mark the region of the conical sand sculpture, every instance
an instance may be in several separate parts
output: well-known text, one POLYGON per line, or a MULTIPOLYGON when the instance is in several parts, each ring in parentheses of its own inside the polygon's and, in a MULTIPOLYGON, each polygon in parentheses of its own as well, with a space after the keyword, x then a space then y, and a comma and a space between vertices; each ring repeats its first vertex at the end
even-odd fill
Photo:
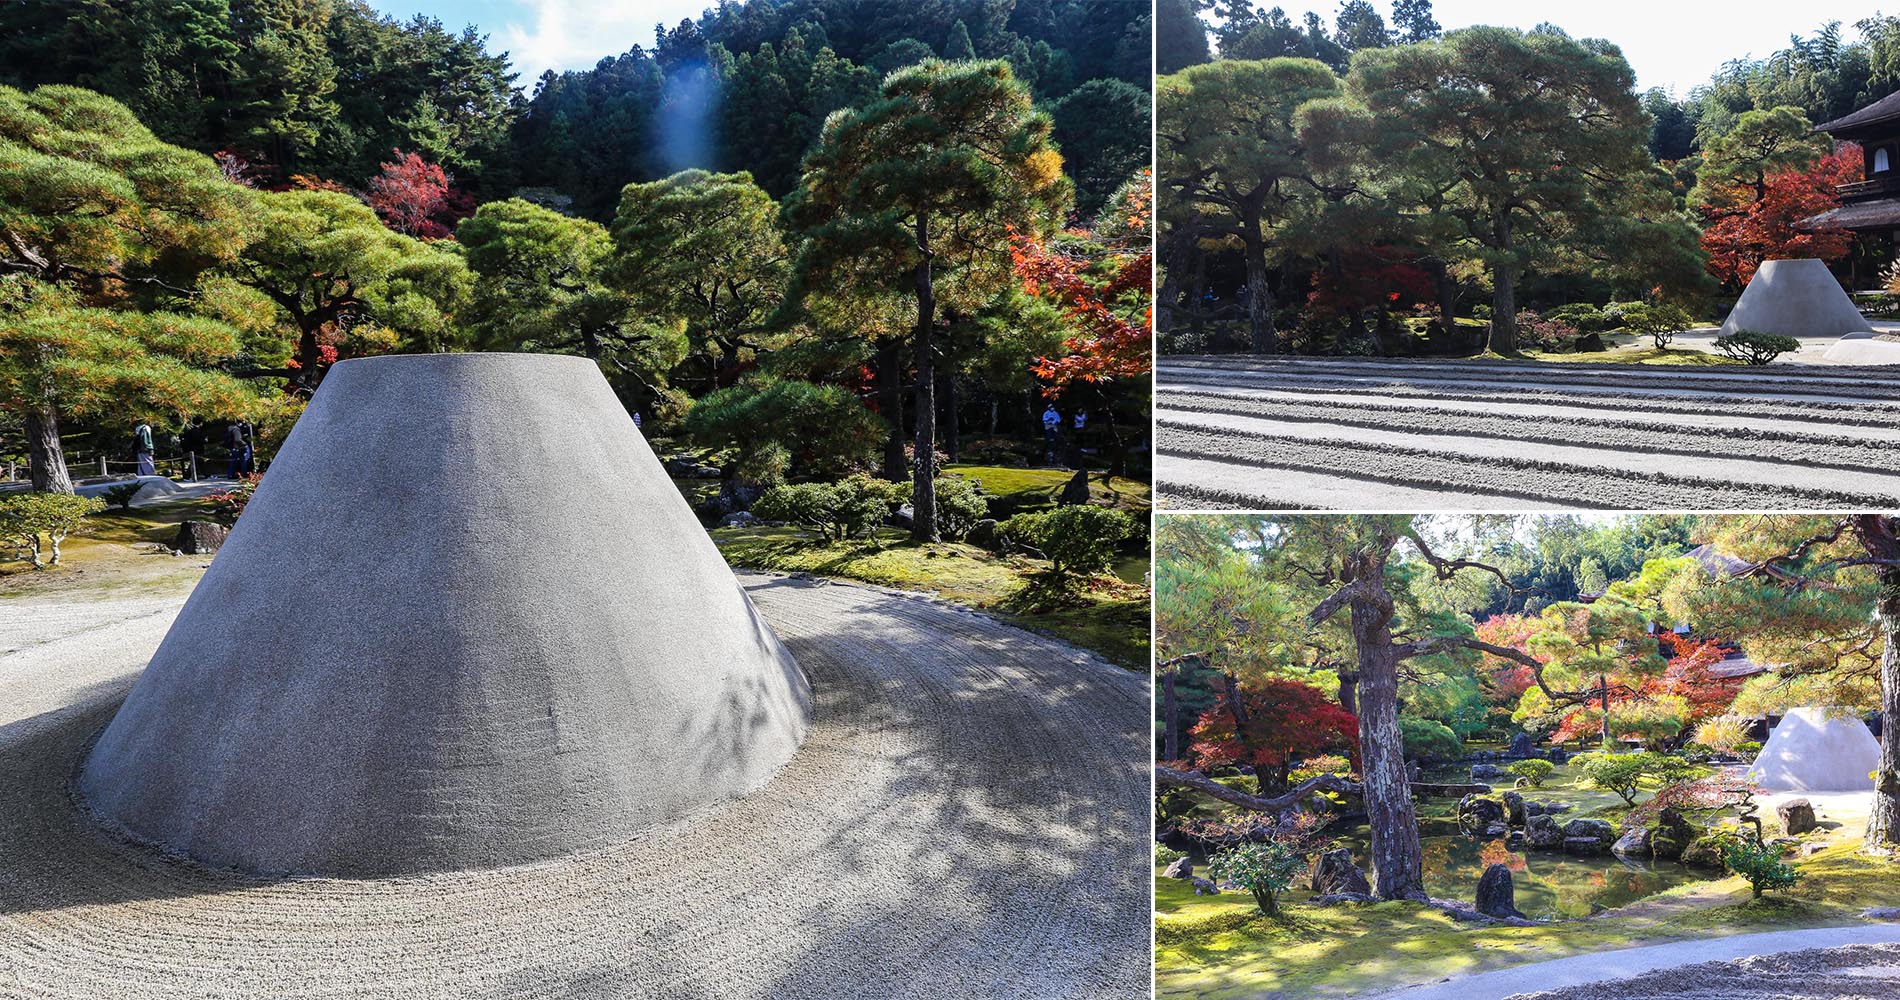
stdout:
POLYGON ((758 789, 795 753, 810 721, 810 694, 803 673, 760 617, 594 365, 582 358, 522 355, 436 355, 345 361, 330 372, 223 548, 81 769, 76 788, 95 817, 132 838, 211 866, 252 872, 369 876, 486 867, 545 859, 630 840, 641 830, 758 789))
POLYGON ((1726 335, 1745 330, 1802 338, 1832 338, 1873 329, 1822 261, 1816 259, 1768 260, 1761 264, 1723 324, 1720 333, 1726 335))
POLYGON ((1853 715, 1830 717, 1826 709, 1802 708, 1793 710, 1777 724, 1749 771, 1763 788, 1772 791, 1860 791, 1874 788, 1870 775, 1878 766, 1879 746, 1866 724, 1853 715))

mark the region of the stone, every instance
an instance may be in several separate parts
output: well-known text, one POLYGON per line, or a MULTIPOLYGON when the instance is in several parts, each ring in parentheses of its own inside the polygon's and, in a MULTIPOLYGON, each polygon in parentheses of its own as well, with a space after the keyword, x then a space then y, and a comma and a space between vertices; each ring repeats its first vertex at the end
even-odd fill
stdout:
POLYGON ((1891 906, 1873 907, 1862 910, 1861 917, 1865 919, 1887 921, 1900 921, 1900 907, 1891 906))
POLYGON ((987 549, 993 547, 997 539, 997 530, 999 522, 992 518, 985 518, 977 521, 965 536, 965 542, 987 549))
POLYGON ((1779 804, 1775 809, 1785 834, 1797 836, 1818 828, 1817 818, 1810 802, 1804 798, 1798 798, 1779 804))
POLYGON ((1618 857, 1649 857, 1651 850, 1651 831, 1648 827, 1638 826, 1627 831, 1611 846, 1611 852, 1618 857))
POLYGON ((1609 850, 1617 838, 1614 827, 1607 820, 1579 818, 1568 822, 1563 828, 1566 839, 1586 838, 1597 842, 1599 852, 1609 850))
POLYGON ((1562 847, 1565 837, 1563 829, 1549 815, 1538 815, 1530 818, 1526 832, 1526 845, 1532 849, 1545 850, 1554 850, 1562 847))
POLYGON ((1350 851, 1344 847, 1324 852, 1315 857, 1311 870, 1310 881, 1311 889, 1323 895, 1334 895, 1344 893, 1371 893, 1371 887, 1365 873, 1354 863, 1350 851))
POLYGON ((1513 850, 1522 850, 1526 844, 1526 833, 1522 830, 1512 830, 1506 838, 1506 846, 1513 850))
POLYGON ((698 462, 689 456, 675 456, 662 463, 669 478, 680 479, 719 479, 723 474, 723 470, 718 467, 698 462))
POLYGON ((1722 838, 1705 833, 1697 838, 1682 849, 1679 859, 1683 864, 1700 867, 1715 868, 1724 867, 1723 855, 1726 844, 1722 838))
POLYGON ((1650 850, 1654 857, 1670 860, 1680 859, 1684 850, 1701 834, 1676 807, 1665 807, 1660 811, 1656 825, 1651 831, 1650 850))
POLYGON ((1485 915, 1501 919, 1520 918, 1524 916, 1514 905, 1514 883, 1509 867, 1500 863, 1493 863, 1486 868, 1479 881, 1476 892, 1475 908, 1485 915))
POLYGON ((1487 838, 1497 839, 1506 837, 1510 833, 1510 829, 1505 823, 1499 822, 1494 822, 1486 826, 1483 832, 1487 838))
POLYGON ((1574 342, 1574 349, 1576 353, 1598 353, 1605 350, 1605 346, 1600 334, 1596 332, 1590 332, 1578 336, 1574 342))
POLYGON ((1189 879, 1196 895, 1217 895, 1223 891, 1214 883, 1202 877, 1194 876, 1189 879))
POLYGON ((904 528, 911 527, 914 521, 914 508, 907 503, 898 507, 890 516, 888 520, 891 525, 904 528))
POLYGON ((384 356, 341 361, 329 370, 231 534, 128 695, 80 764, 72 785, 92 815, 117 834, 208 867, 258 874, 364 878, 497 868, 600 850, 759 790, 794 756, 811 724, 812 696, 803 670, 756 609, 594 362, 578 356, 462 353, 384 356), (479 442, 483 481, 529 485, 535 502, 469 484, 470 442, 479 442))
POLYGON ((1565 853, 1580 856, 1589 856, 1605 853, 1605 847, 1602 841, 1597 838, 1588 836, 1572 837, 1566 836, 1562 842, 1562 848, 1565 853))
POLYGON ((1077 470, 1064 486, 1059 497, 1059 504, 1066 506, 1081 505, 1089 503, 1091 499, 1087 470, 1077 470))
POLYGON ((1510 826, 1520 827, 1524 825, 1527 819, 1526 804, 1525 800, 1520 793, 1513 791, 1507 791, 1502 794, 1501 798, 1505 813, 1505 820, 1510 826))
POLYGON ((722 517, 719 523, 719 527, 726 528, 755 526, 761 523, 759 518, 747 511, 737 511, 722 517))
POLYGON ((1569 760, 1569 753, 1561 747, 1553 747, 1546 752, 1545 758, 1557 766, 1563 766, 1567 764, 1569 760))
POLYGON ((1189 858, 1183 857, 1175 860, 1164 869, 1163 876, 1168 878, 1185 880, 1193 877, 1193 867, 1189 858))
POLYGON ((1572 804, 1559 802, 1546 802, 1543 807, 1545 813, 1552 815, 1560 814, 1568 811, 1572 808, 1572 804))
POLYGON ((1535 754, 1534 742, 1528 733, 1519 732, 1513 737, 1508 751, 1510 756, 1518 758, 1528 758, 1535 754))
POLYGON ((221 524, 203 520, 187 520, 181 523, 171 547, 177 552, 188 554, 205 554, 217 552, 228 538, 229 530, 221 524))
POLYGON ((1501 767, 1491 764, 1480 764, 1471 766, 1470 775, 1473 781, 1501 780, 1510 777, 1509 773, 1501 767))
POLYGON ((1505 816, 1504 807, 1497 801, 1474 794, 1470 794, 1461 799, 1457 806, 1457 815, 1468 825, 1481 828, 1495 822, 1501 822, 1505 816))

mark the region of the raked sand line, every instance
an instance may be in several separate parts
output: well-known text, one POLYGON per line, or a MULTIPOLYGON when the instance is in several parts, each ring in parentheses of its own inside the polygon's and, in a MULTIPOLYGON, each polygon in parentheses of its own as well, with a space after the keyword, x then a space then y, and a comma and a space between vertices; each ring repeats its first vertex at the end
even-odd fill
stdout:
MULTIPOLYGON (((1559 369, 1568 378, 1663 382, 1683 379, 1688 374, 1717 384, 1770 386, 1787 383, 1859 386, 1892 394, 1893 380, 1900 377, 1900 366, 1862 366, 1769 371, 1745 366, 1686 367, 1636 364, 1564 362, 1559 369)), ((1237 365, 1214 358, 1170 358, 1164 363, 1173 368, 1219 371, 1328 370, 1365 373, 1446 374, 1547 377, 1555 374, 1551 363, 1491 361, 1395 360, 1286 357, 1248 359, 1237 365)))
MULTIPOLYGON (((83 747, 109 717, 140 656, 133 635, 104 657, 116 666, 78 689, 55 673, 89 649, 87 635, 40 645, 27 662, 0 661, 13 675, 8 699, 61 690, 73 700, 22 719, 10 700, 0 725, 0 995, 27 997, 508 997, 809 998, 834 997, 1138 997, 1149 982, 1147 852, 1129 832, 1146 826, 1146 682, 1074 649, 937 601, 861 587, 744 574, 746 589, 812 677, 819 711, 809 740, 765 789, 602 852, 506 869, 360 881, 325 879, 261 882, 169 862, 94 834, 66 798, 66 780, 83 747)), ((139 640, 156 643, 163 616, 139 640)))
MULTIPOLYGON (((1359 510, 1373 492, 1365 479, 1308 470, 1277 468, 1269 470, 1162 453, 1156 462, 1156 491, 1167 509, 1241 510, 1312 509, 1359 510)), ((1375 489, 1385 511, 1402 511, 1477 508, 1488 509, 1558 510, 1571 509, 1562 504, 1531 500, 1504 494, 1486 494, 1466 489, 1438 489, 1383 483, 1375 489)))
POLYGON ((1513 394, 1447 397, 1422 393, 1388 393, 1234 386, 1213 380, 1172 380, 1157 393, 1161 401, 1179 397, 1298 404, 1321 408, 1337 407, 1400 413, 1518 418, 1520 422, 1547 422, 1554 425, 1626 423, 1633 426, 1677 427, 1687 431, 1735 436, 1773 436, 1791 439, 1814 439, 1845 443, 1890 443, 1900 431, 1900 412, 1862 413, 1858 411, 1817 413, 1811 408, 1793 408, 1764 404, 1748 406, 1698 404, 1672 407, 1652 403, 1642 406, 1607 409, 1599 399, 1517 401, 1513 394))
MULTIPOLYGON (((1794 476, 1787 463, 1713 455, 1652 453, 1542 442, 1529 449, 1505 439, 1445 435, 1431 437, 1432 449, 1444 455, 1487 461, 1512 462, 1528 455, 1540 462, 1716 483, 1726 482, 1771 487, 1789 483, 1794 476)), ((1363 446, 1416 447, 1422 438, 1414 433, 1358 427, 1340 427, 1295 420, 1281 420, 1216 413, 1197 413, 1160 408, 1156 410, 1157 422, 1236 432, 1287 441, 1304 441, 1319 446, 1363 446)), ((1884 504, 1900 501, 1900 475, 1875 471, 1803 468, 1799 477, 1802 488, 1863 497, 1884 504)), ((1800 445, 1786 444, 1789 451, 1797 450, 1800 445)))

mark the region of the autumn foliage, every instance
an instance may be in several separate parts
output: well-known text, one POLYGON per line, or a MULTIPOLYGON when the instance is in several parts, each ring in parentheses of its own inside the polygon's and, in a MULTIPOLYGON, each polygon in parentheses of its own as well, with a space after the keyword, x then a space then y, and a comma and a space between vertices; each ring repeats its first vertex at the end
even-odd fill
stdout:
POLYGON ((450 204, 451 191, 446 173, 439 165, 428 162, 416 153, 404 153, 400 149, 392 150, 395 160, 381 164, 382 172, 368 182, 367 201, 390 228, 408 235, 425 239, 440 239, 450 235, 452 227, 438 218, 450 204))
POLYGON ((1815 258, 1833 261, 1851 249, 1852 234, 1842 229, 1803 229, 1801 222, 1840 206, 1837 185, 1861 180, 1863 159, 1860 147, 1847 143, 1806 170, 1789 170, 1770 176, 1759 192, 1749 185, 1737 185, 1703 209, 1707 221, 1701 243, 1709 258, 1708 271, 1725 282, 1745 286, 1761 262, 1770 259, 1815 258))
POLYGON ((1663 674, 1645 684, 1643 694, 1651 696, 1676 696, 1685 700, 1690 710, 1688 723, 1693 724, 1724 713, 1741 689, 1745 679, 1717 677, 1710 669, 1726 657, 1728 651, 1719 640, 1678 638, 1673 642, 1673 653, 1663 674))
POLYGON ((1051 245, 1012 228, 1010 234, 1013 268, 1026 293, 1056 302, 1075 332, 1064 341, 1068 355, 1038 358, 1033 369, 1037 377, 1048 383, 1047 396, 1058 397, 1073 381, 1102 382, 1145 375, 1152 365, 1149 331, 1152 319, 1152 247, 1146 235, 1152 220, 1152 185, 1145 170, 1142 183, 1133 185, 1116 223, 1128 232, 1092 234, 1113 246, 1104 258, 1099 259, 1051 245))
POLYGON ((1203 764, 1242 764, 1260 768, 1284 769, 1292 760, 1323 753, 1343 752, 1356 758, 1357 719, 1318 688, 1294 680, 1272 679, 1246 685, 1241 694, 1242 715, 1247 720, 1244 728, 1236 724, 1235 715, 1225 695, 1191 729, 1193 756, 1203 764))

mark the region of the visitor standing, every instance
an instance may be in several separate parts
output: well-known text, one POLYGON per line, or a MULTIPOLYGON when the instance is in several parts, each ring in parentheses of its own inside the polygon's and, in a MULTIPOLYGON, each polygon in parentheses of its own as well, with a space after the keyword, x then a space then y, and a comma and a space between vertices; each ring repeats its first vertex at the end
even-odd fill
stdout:
POLYGON ((1053 463, 1060 432, 1061 418, 1060 413, 1051 403, 1045 410, 1041 417, 1045 441, 1045 454, 1044 459, 1046 463, 1053 463))
POLYGON ((243 464, 242 471, 244 475, 253 475, 256 471, 256 463, 255 458, 257 438, 257 432, 254 424, 245 417, 241 422, 243 437, 245 443, 243 464))
POLYGON ((182 429, 179 438, 186 465, 185 472, 194 483, 199 480, 198 462, 208 443, 204 418, 200 416, 193 416, 182 429))
POLYGON ((1085 431, 1087 420, 1086 411, 1078 409, 1073 415, 1071 438, 1069 444, 1069 464, 1077 468, 1081 467, 1082 449, 1082 439, 1085 431))
POLYGON ((227 476, 232 479, 239 479, 244 473, 250 460, 250 446, 244 432, 242 421, 234 421, 227 425, 222 442, 229 453, 227 476))
POLYGON ((152 429, 148 421, 141 418, 134 428, 134 442, 137 464, 137 474, 141 476, 156 475, 154 448, 152 429))

